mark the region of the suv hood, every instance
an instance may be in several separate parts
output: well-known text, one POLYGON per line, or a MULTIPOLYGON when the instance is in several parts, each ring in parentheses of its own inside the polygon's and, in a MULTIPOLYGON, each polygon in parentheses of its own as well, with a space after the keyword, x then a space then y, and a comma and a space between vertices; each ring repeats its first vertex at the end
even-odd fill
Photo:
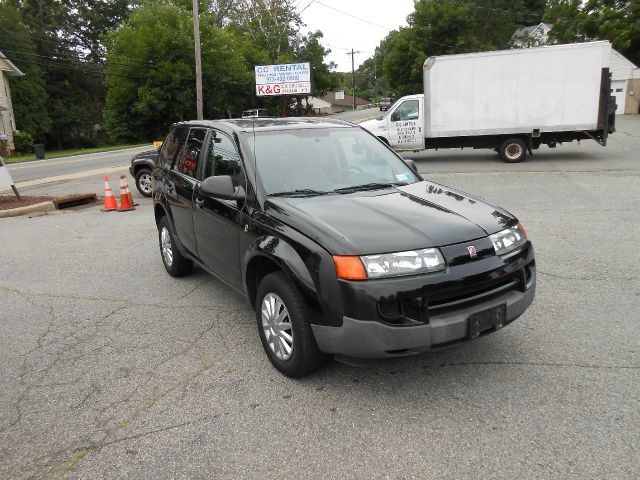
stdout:
POLYGON ((265 205, 266 213, 313 239, 333 254, 363 255, 441 246, 474 240, 499 231, 517 222, 514 216, 503 210, 467 194, 432 182, 424 181, 405 186, 350 194, 299 198, 269 198, 265 205))

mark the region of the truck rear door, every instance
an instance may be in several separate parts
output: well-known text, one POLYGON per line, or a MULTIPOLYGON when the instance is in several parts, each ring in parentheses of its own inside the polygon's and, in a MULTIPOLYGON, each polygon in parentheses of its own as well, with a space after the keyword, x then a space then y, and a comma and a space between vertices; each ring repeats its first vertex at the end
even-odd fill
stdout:
POLYGON ((424 140, 422 128, 423 122, 421 100, 420 98, 410 98, 398 101, 392 111, 388 116, 388 122, 390 142, 392 147, 397 150, 416 150, 424 148, 424 140))

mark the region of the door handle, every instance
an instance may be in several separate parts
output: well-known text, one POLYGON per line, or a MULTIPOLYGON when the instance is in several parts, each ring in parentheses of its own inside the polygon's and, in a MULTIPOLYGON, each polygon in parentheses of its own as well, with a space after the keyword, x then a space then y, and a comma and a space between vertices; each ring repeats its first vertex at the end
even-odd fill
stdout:
POLYGON ((203 198, 199 197, 197 199, 196 197, 195 203, 198 208, 203 208, 205 201, 203 198))

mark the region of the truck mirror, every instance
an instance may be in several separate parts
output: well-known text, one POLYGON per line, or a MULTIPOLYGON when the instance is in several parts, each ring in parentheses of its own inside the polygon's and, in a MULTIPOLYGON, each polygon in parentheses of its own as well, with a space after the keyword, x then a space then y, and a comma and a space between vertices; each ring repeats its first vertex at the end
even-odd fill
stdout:
POLYGON ((391 115, 390 119, 393 123, 394 122, 399 120, 399 117, 398 113, 394 111, 391 115))

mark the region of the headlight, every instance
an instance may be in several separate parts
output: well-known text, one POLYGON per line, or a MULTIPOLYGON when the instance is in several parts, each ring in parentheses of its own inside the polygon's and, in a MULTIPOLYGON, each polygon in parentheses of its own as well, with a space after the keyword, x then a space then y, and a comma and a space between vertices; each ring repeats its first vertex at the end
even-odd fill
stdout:
POLYGON ((526 232, 520 223, 518 225, 501 231, 490 236, 492 242, 497 255, 503 255, 523 245, 527 240, 526 232))
POLYGON ((446 265, 443 257, 439 250, 435 248, 429 248, 420 250, 374 255, 360 256, 365 268, 368 278, 376 278, 427 273, 444 270, 446 265))

